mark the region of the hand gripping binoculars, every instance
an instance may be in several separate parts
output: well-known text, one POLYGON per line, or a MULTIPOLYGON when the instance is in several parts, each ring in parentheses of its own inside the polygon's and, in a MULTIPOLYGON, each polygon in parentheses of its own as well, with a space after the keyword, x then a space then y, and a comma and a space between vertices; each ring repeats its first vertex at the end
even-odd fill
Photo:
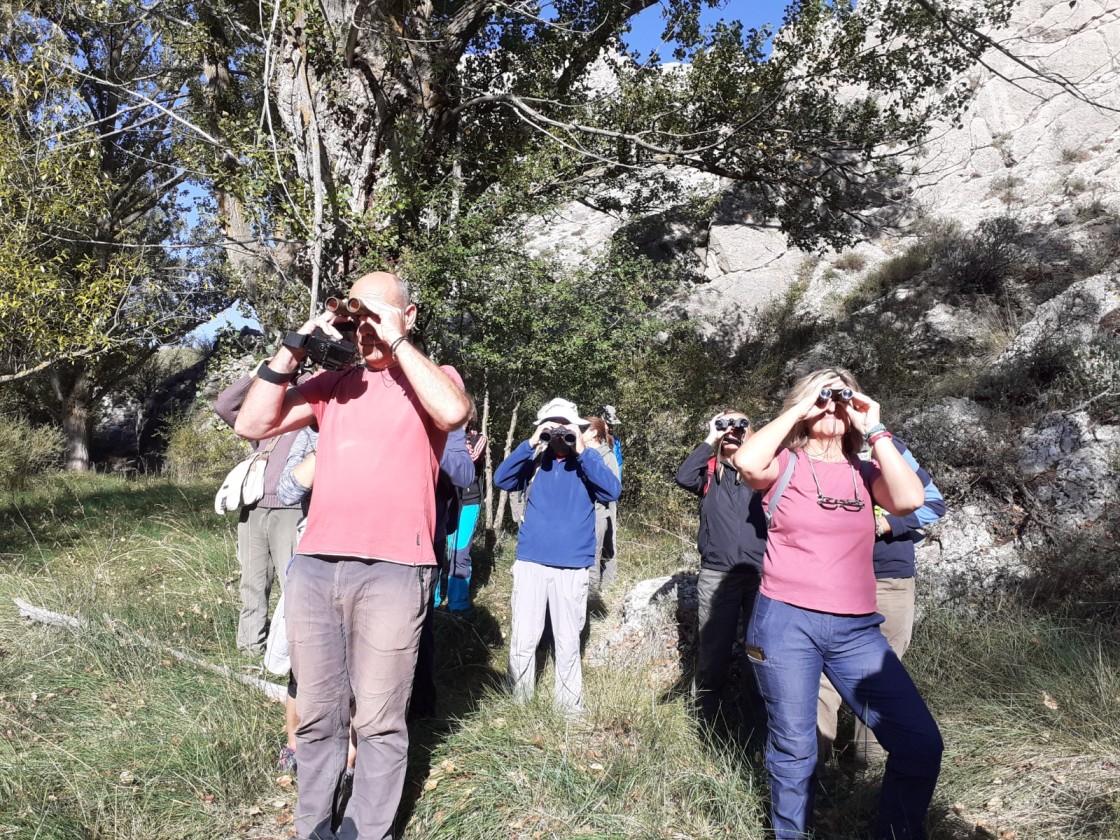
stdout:
POLYGON ((744 430, 750 427, 750 421, 746 418, 721 418, 716 420, 714 424, 716 429, 720 431, 740 429, 744 430))
POLYGON ((851 388, 835 389, 824 387, 820 392, 817 400, 818 404, 824 404, 831 400, 839 404, 849 404, 854 395, 851 388))

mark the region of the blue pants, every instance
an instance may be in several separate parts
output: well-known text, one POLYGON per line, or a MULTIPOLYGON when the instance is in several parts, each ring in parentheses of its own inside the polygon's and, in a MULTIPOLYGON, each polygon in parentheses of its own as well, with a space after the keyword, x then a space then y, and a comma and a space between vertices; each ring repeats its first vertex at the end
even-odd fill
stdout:
POLYGON ((748 652, 767 708, 769 731, 765 762, 770 775, 772 824, 777 840, 799 840, 805 836, 812 817, 815 767, 817 762, 816 721, 820 674, 824 672, 842 697, 871 730, 889 755, 881 788, 876 840, 920 840, 925 837, 923 825, 939 773, 943 744, 940 732, 909 676, 879 630, 880 614, 848 616, 814 612, 759 595, 747 635, 748 652))
POLYGON ((470 607, 470 582, 472 570, 471 545, 479 517, 480 504, 463 505, 454 533, 449 534, 447 542, 447 577, 444 592, 437 592, 436 606, 445 601, 450 611, 467 611, 470 607))

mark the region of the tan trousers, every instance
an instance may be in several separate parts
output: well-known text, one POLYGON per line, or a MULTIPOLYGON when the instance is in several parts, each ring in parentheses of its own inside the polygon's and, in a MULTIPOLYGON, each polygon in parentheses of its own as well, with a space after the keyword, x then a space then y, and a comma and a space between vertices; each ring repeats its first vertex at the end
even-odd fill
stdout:
MULTIPOLYGON (((900 660, 910 645, 915 615, 915 578, 886 578, 877 580, 877 610, 885 618, 880 628, 890 647, 900 660)), ((819 754, 822 760, 827 759, 837 735, 838 712, 842 702, 840 696, 823 673, 820 680, 817 720, 819 754)), ((866 763, 870 758, 882 755, 883 751, 872 733, 857 717, 854 737, 855 759, 866 763)))

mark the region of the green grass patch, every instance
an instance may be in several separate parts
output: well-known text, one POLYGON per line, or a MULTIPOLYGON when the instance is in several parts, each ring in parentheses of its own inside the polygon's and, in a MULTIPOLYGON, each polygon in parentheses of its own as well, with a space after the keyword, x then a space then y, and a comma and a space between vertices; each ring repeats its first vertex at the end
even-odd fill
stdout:
POLYGON ((166 648, 180 649, 241 673, 252 670, 233 645, 238 609, 234 521, 209 512, 210 486, 178 487, 164 480, 85 476, 52 476, 5 500, 0 516, 5 551, 0 579, 0 834, 45 838, 203 838, 239 836, 267 813, 260 801, 292 797, 277 786, 272 763, 283 731, 280 707, 239 682, 179 661, 166 648), (18 618, 13 598, 84 620, 82 630, 67 630, 28 623, 18 618))
MULTIPOLYGON (((210 486, 176 486, 158 479, 53 477, 4 502, 0 529, 20 550, 6 553, 0 583, 0 837, 131 839, 286 837, 295 793, 272 767, 282 734, 282 709, 237 681, 180 661, 160 646, 172 646, 245 674, 248 664, 234 649, 237 606, 233 521, 210 513, 210 486), (16 616, 13 596, 85 619, 80 631, 30 624, 16 616)), ((436 614, 439 699, 437 719, 414 728, 401 822, 408 840, 444 838, 766 838, 766 777, 760 754, 733 741, 720 740, 698 726, 658 665, 585 666, 587 715, 572 722, 550 708, 551 664, 544 664, 535 700, 517 705, 503 691, 514 536, 502 535, 476 548, 475 606, 467 615, 436 614)), ((1080 617, 1034 599, 1025 607, 1010 597, 1001 609, 969 615, 930 608, 905 660, 946 735, 947 752, 930 819, 930 840, 983 837, 1104 839, 1120 836, 1120 636, 1115 621, 1080 617)), ((590 618, 592 637, 613 620, 634 582, 674 572, 692 547, 694 522, 670 532, 648 525, 640 511, 622 510, 620 578, 590 618)), ((818 796, 819 838, 867 838, 876 807, 879 770, 859 771, 840 763, 823 771, 818 796)))

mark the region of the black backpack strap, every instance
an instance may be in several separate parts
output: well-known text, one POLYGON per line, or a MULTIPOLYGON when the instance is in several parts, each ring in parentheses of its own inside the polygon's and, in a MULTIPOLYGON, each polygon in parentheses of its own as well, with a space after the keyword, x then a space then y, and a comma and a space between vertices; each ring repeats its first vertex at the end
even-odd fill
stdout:
POLYGON ((527 509, 530 491, 541 466, 543 459, 545 450, 543 449, 535 455, 533 461, 533 470, 529 480, 521 492, 521 513, 518 524, 523 523, 527 509))
POLYGON ((779 503, 792 478, 797 460, 797 453, 791 451, 789 460, 785 469, 776 483, 774 491, 765 512, 765 518, 768 526, 769 526, 777 509, 779 503))

